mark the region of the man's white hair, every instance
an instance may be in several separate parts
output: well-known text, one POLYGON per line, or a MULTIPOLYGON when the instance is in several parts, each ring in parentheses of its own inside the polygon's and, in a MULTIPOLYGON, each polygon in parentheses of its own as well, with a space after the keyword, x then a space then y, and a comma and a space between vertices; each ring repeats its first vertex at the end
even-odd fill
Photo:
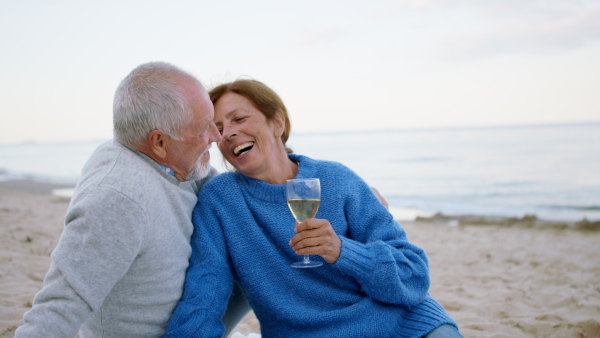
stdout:
POLYGON ((113 118, 114 136, 117 141, 131 148, 137 148, 152 130, 158 129, 177 140, 181 140, 180 135, 181 129, 192 121, 192 110, 184 95, 184 88, 180 85, 181 79, 189 78, 203 88, 202 84, 192 75, 166 62, 150 62, 137 67, 121 82, 115 93, 113 104, 113 118))

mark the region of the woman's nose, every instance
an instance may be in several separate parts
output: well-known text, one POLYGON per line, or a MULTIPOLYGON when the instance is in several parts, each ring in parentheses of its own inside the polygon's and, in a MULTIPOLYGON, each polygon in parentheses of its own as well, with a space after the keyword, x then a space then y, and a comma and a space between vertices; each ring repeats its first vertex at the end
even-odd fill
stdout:
POLYGON ((238 134, 235 131, 231 130, 223 130, 223 138, 228 141, 230 140, 238 134))

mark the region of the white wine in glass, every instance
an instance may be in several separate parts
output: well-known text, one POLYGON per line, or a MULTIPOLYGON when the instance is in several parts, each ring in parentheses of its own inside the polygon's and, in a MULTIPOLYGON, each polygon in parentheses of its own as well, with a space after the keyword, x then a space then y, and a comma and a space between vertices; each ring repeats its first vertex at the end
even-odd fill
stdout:
MULTIPOLYGON (((294 217, 298 222, 302 222, 310 218, 314 218, 319 208, 321 191, 319 179, 313 178, 309 179, 295 179, 287 180, 286 186, 287 194, 287 203, 294 217)), ((309 268, 321 266, 323 262, 315 261, 311 261, 309 256, 305 255, 303 260, 292 264, 291 266, 297 268, 309 268)))

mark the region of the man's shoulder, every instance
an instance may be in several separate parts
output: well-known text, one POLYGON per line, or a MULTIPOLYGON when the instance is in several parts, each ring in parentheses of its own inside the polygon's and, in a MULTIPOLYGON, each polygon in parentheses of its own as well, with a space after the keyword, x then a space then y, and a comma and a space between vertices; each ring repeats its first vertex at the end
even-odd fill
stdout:
POLYGON ((190 184, 192 184, 196 190, 197 191, 205 185, 208 181, 213 179, 215 176, 219 175, 218 171, 213 167, 211 166, 209 173, 204 177, 191 181, 190 180, 190 184))
POLYGON ((103 169, 110 171, 120 162, 141 161, 140 156, 128 148, 113 140, 109 140, 97 147, 87 161, 82 170, 82 176, 90 174, 101 174, 103 169))
POLYGON ((98 147, 94 152, 85 165, 82 171, 82 175, 79 183, 77 189, 82 191, 99 188, 111 190, 129 196, 139 196, 141 191, 151 194, 153 189, 163 189, 168 186, 167 181, 161 174, 159 169, 152 166, 149 160, 141 154, 126 147, 115 141, 108 141, 98 147))

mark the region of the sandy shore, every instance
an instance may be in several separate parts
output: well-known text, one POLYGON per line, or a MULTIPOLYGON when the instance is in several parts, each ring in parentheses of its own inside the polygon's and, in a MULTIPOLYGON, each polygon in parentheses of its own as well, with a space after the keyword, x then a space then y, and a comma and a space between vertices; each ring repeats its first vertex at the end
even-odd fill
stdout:
MULTIPOLYGON (((459 324, 465 337, 600 337, 600 232, 568 229, 490 225, 449 226, 431 222, 402 222, 412 241, 426 250, 430 260, 432 283, 431 293, 449 312, 459 324)), ((69 199, 50 195, 52 186, 0 182, 0 337, 13 337, 15 328, 21 323, 23 313, 30 308, 33 296, 42 286, 42 280, 50 264, 49 254, 57 243, 63 227, 63 219, 69 199)), ((251 313, 235 330, 245 334, 260 331, 256 320, 251 313)))

